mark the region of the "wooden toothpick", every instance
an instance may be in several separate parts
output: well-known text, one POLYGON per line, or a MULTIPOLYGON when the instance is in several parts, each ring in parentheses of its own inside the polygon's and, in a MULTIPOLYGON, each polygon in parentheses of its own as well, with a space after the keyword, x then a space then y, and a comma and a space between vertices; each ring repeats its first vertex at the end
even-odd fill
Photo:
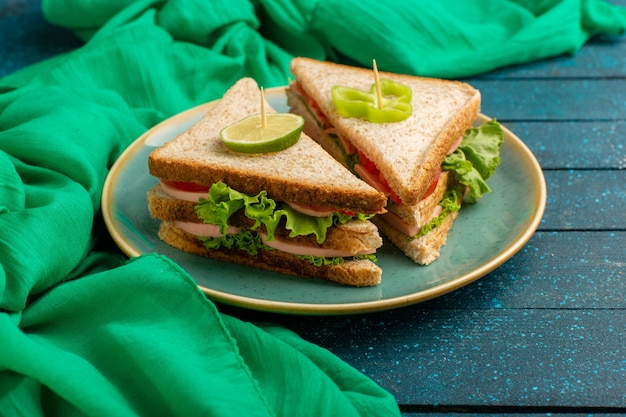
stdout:
POLYGON ((261 119, 262 123, 261 126, 264 130, 267 126, 266 113, 265 104, 264 91, 262 86, 260 90, 261 92, 261 119))
POLYGON ((373 59, 373 67, 375 82, 375 87, 377 95, 378 108, 381 109, 383 108, 383 101, 380 83, 379 75, 377 66, 376 61, 377 60, 373 59))

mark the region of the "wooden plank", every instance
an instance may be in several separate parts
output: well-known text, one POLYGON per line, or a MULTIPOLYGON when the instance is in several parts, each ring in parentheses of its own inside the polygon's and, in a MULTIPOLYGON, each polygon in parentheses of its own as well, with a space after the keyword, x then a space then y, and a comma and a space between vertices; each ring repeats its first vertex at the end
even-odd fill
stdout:
POLYGON ((541 310, 535 309, 513 310, 430 310, 408 309, 401 314, 383 314, 367 324, 327 327, 329 332, 314 341, 323 346, 331 339, 332 351, 391 391, 401 404, 498 405, 533 405, 620 406, 624 400, 623 383, 626 373, 622 355, 626 324, 624 316, 611 310, 541 310), (347 335, 345 342, 339 344, 333 339, 347 335))
POLYGON ((543 417, 555 415, 559 417, 608 417, 613 416, 617 413, 624 413, 624 408, 592 407, 486 407, 465 407, 462 409, 455 407, 445 407, 437 405, 429 407, 405 407, 405 409, 419 409, 425 411, 419 412, 402 412, 400 416, 407 417, 431 417, 435 415, 450 417, 501 417, 504 415, 522 415, 525 417, 543 417))
POLYGON ((393 393, 401 404, 438 408, 474 410, 481 407, 521 411, 521 407, 537 407, 545 412, 554 411, 562 406, 579 407, 590 412, 597 407, 619 407, 626 404, 622 382, 626 376, 623 339, 626 331, 626 287, 622 285, 626 272, 626 263, 623 255, 626 248, 626 231, 620 232, 538 232, 520 253, 495 271, 473 284, 443 297, 410 307, 372 314, 334 317, 296 317, 247 312, 237 316, 247 319, 280 323, 300 334, 303 338, 327 348, 393 393))
POLYGON ((504 125, 518 136, 531 150, 539 162, 543 169, 560 169, 564 168, 591 169, 626 169, 626 121, 610 121, 548 122, 509 122, 504 125))
POLYGON ((557 170, 544 172, 547 185, 547 202, 545 212, 539 230, 626 230, 626 170, 557 170))
POLYGON ((617 309, 482 309, 474 308, 429 310, 413 307, 365 316, 322 319, 318 324, 318 330, 305 334, 305 338, 329 349, 391 392, 400 404, 464 406, 537 406, 616 407, 623 406, 626 400, 623 383, 626 378, 623 341, 626 334, 626 316, 617 309))
MULTIPOLYGON (((626 231, 606 232, 539 232, 535 233, 528 243, 514 256, 498 268, 477 281, 456 291, 413 307, 421 310, 452 309, 476 309, 480 310, 519 309, 626 309, 626 286, 622 284, 626 278, 626 231)), ((287 315, 266 313, 220 305, 220 311, 251 321, 264 321, 281 323, 308 337, 328 326, 334 327, 338 323, 347 323, 351 320, 361 320, 364 324, 371 320, 376 320, 377 314, 342 317, 295 317, 287 315)), ((398 314, 403 314, 407 309, 399 309, 398 314)), ((355 332, 363 331, 356 324, 355 332)))
POLYGON ((626 232, 537 232, 520 252, 494 271, 472 284, 459 290, 421 305, 425 309, 448 309, 452 307, 483 310, 492 309, 626 309, 626 287, 623 282, 626 278, 626 232))
POLYGON ((590 412, 597 407, 618 407, 626 405, 622 383, 626 375, 623 345, 626 326, 626 287, 622 285, 626 272, 626 262, 620 249, 626 249, 626 232, 538 232, 518 255, 476 283, 445 296, 425 303, 390 311, 361 315, 330 317, 297 317, 248 312, 237 314, 240 318, 279 323, 299 333, 303 338, 328 349, 390 391, 406 408, 436 405, 432 411, 450 409, 477 411, 485 407, 495 410, 521 411, 523 407, 535 407, 545 412, 556 411, 560 406, 579 407, 590 412))
POLYGON ((70 30, 51 24, 44 19, 40 2, 36 1, 22 2, 9 2, 0 13, 0 60, 2 64, 0 68, 0 78, 32 64, 76 48, 83 44, 70 30))
POLYGON ((482 94, 482 112, 491 117, 495 117, 503 122, 536 120, 543 121, 626 120, 626 116, 623 110, 626 103, 626 82, 622 79, 566 79, 550 80, 541 79, 537 80, 476 80, 470 81, 472 85, 480 90, 482 94))
POLYGON ((567 54, 522 65, 511 66, 476 77, 480 79, 527 79, 552 78, 600 78, 623 77, 626 67, 626 41, 623 37, 607 36, 602 36, 592 40, 585 45, 574 55, 567 54))

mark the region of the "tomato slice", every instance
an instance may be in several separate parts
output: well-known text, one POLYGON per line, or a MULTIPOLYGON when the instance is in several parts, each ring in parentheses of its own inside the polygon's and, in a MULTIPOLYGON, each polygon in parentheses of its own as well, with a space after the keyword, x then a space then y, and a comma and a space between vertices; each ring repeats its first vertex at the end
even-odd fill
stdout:
MULTIPOLYGON (((380 190, 388 195, 391 200, 398 205, 402 205, 402 200, 399 195, 392 190, 384 176, 378 169, 374 163, 370 160, 360 151, 358 151, 359 159, 362 166, 371 174, 378 177, 380 183, 385 190, 380 190)), ((431 195, 435 191, 441 174, 441 168, 439 168, 433 180, 420 200, 424 199, 431 195)))
POLYGON ((357 150, 360 163, 370 172, 378 176, 379 172, 379 171, 375 164, 370 160, 359 150, 357 150))
MULTIPOLYGON (((379 170, 376 166, 375 163, 370 160, 360 151, 358 150, 359 160, 362 166, 373 176, 378 178, 378 182, 381 184, 384 189, 379 191, 383 192, 386 196, 387 194, 391 200, 397 204, 401 205, 402 201, 398 194, 397 194, 392 190, 384 176, 379 170)), ((369 184, 373 186, 373 184, 369 184)))
POLYGON ((306 93, 302 87, 298 82, 294 81, 291 85, 293 91, 297 94, 302 98, 309 109, 317 120, 320 126, 324 127, 328 126, 327 119, 325 115, 322 111, 318 104, 306 93))
POLYGON ((209 188, 210 187, 206 186, 192 182, 181 182, 165 180, 161 179, 160 181, 171 187, 176 188, 183 191, 192 192, 208 192, 209 188))

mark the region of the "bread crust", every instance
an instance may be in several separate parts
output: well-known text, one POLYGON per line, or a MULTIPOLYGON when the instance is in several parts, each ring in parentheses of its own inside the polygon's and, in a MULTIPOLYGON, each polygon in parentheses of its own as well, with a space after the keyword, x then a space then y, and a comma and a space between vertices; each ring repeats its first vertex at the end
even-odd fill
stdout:
POLYGON ((422 265, 428 265, 440 257, 440 249, 445 245, 448 234, 459 212, 458 211, 447 215, 442 224, 435 228, 425 235, 413 240, 408 240, 407 236, 403 234, 386 222, 382 217, 378 216, 372 220, 383 234, 407 256, 412 259, 415 263, 422 265))
MULTIPOLYGON (((440 255, 440 250, 445 244, 449 233, 455 220, 459 214, 461 210, 448 213, 442 223, 417 239, 412 239, 388 223, 383 216, 376 216, 372 220, 381 232, 406 255, 416 263, 422 265, 428 265, 437 259, 440 255)), ((413 224, 420 228, 430 221, 430 216, 435 207, 441 200, 448 189, 452 184, 452 176, 447 172, 442 172, 442 177, 432 195, 416 205, 411 207, 397 206, 394 212, 399 211, 398 215, 409 224, 413 224)), ((462 205, 463 195, 459 195, 457 203, 462 205)))
POLYGON ((390 202, 388 206, 388 211, 397 215, 404 222, 410 225, 420 228, 426 224, 429 220, 431 215, 444 196, 452 182, 452 175, 448 171, 443 171, 435 188, 431 195, 421 200, 416 204, 411 206, 407 205, 400 205, 390 202))
POLYGON ((372 70, 298 57, 291 61, 291 71, 301 88, 314 100, 333 126, 371 160, 383 174, 388 183, 405 204, 414 205, 427 189, 450 148, 474 121, 480 109, 480 92, 467 84, 461 82, 380 72, 380 77, 392 79, 411 87, 413 112, 409 118, 401 122, 377 124, 354 118, 343 118, 336 110, 332 100, 331 91, 333 85, 343 85, 368 91, 373 82, 372 70))
MULTIPOLYGON (((331 157, 314 141, 304 133, 296 144, 280 152, 257 154, 246 154, 232 151, 223 144, 219 135, 221 129, 250 115, 260 113, 260 92, 255 81, 247 77, 237 82, 208 112, 200 121, 171 141, 156 149, 149 155, 148 162, 150 175, 171 181, 192 182, 208 186, 221 181, 246 194, 253 195, 265 189, 271 198, 280 201, 288 201, 311 206, 320 206, 371 214, 385 212, 386 199, 384 195, 354 176, 343 166, 331 157)), ((273 111, 268 104, 267 111, 273 111)))
POLYGON ((205 248, 200 240, 175 226, 172 222, 163 221, 159 229, 159 238, 174 248, 191 254, 246 266, 295 276, 326 279, 340 284, 359 287, 376 285, 381 282, 382 270, 375 264, 367 260, 348 260, 341 265, 333 266, 315 266, 308 262, 288 253, 277 250, 260 250, 257 255, 250 255, 243 250, 233 249, 225 249, 209 250, 205 248))

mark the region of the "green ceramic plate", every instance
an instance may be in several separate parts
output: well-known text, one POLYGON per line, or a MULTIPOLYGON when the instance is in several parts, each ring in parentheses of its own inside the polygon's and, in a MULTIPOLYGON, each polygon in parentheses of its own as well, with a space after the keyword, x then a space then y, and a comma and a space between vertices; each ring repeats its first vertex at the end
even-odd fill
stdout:
MULTIPOLYGON (((148 174, 147 157, 154 148, 173 138, 196 122, 215 103, 207 103, 179 114, 157 125, 138 138, 121 156, 112 168, 104 186, 102 205, 105 222, 115 242, 130 257, 155 252, 168 256, 184 268, 195 280, 208 297, 216 301, 252 309, 293 314, 345 314, 390 309, 424 301, 444 294, 473 282, 501 265, 523 247, 535 231, 543 215, 546 199, 546 187, 541 168, 533 155, 520 139, 506 129, 502 153, 502 164, 488 182, 493 191, 474 205, 464 206, 451 231, 439 259, 428 266, 418 266, 387 242, 377 254, 383 272, 382 283, 376 287, 358 288, 344 286, 323 280, 277 274, 182 253, 161 242, 157 236, 158 222, 149 216, 145 194, 158 180, 148 174)), ((284 88, 266 89, 266 98, 277 111, 287 111, 284 88)), ((489 119, 481 114, 477 122, 481 123, 489 119)))

